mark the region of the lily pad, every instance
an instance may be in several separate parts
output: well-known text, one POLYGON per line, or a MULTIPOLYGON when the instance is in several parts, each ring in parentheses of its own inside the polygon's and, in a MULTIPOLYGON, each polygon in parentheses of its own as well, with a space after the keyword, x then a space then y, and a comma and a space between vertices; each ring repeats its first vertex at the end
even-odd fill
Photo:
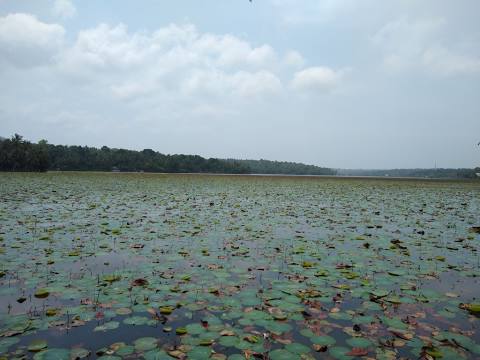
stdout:
POLYGON ((38 340, 33 340, 28 346, 28 351, 33 352, 37 352, 47 348, 47 342, 44 340, 36 339, 38 340))
POLYGON ((49 292, 47 289, 41 288, 39 290, 38 288, 34 295, 36 298, 43 299, 48 297, 50 293, 49 292))
POLYGON ((156 338, 150 337, 143 337, 145 338, 140 338, 134 341, 134 346, 136 351, 146 351, 151 350, 157 347, 158 345, 158 341, 156 338))

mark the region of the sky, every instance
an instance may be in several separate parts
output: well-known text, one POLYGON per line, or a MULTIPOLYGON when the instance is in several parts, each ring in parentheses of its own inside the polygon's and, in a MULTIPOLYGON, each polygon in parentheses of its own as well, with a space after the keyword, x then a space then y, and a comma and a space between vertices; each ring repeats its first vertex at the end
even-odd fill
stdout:
POLYGON ((17 132, 33 142, 43 139, 55 144, 104 146, 142 150, 148 148, 165 153, 198 154, 205 157, 294 161, 336 168, 359 168, 474 167, 480 165, 480 49, 480 2, 476 0, 409 0, 395 1, 373 0, 181 0, 169 1, 147 0, 0 0, 0 136, 8 137, 17 132))

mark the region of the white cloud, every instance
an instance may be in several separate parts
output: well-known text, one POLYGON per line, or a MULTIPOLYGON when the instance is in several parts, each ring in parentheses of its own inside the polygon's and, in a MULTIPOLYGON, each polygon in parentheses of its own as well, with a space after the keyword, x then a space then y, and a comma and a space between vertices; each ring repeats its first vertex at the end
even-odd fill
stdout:
POLYGON ((287 66, 298 67, 302 67, 305 65, 305 61, 304 57, 297 51, 291 50, 285 54, 284 58, 284 62, 287 66))
MULTIPOLYGON (((92 91, 123 100, 160 96, 167 94, 198 98, 231 96, 248 99, 281 94, 284 89, 281 79, 290 78, 292 69, 302 69, 306 61, 299 52, 291 50, 280 56, 270 44, 255 45, 231 34, 220 35, 200 32, 191 24, 180 25, 172 24, 153 31, 130 32, 125 24, 115 25, 101 24, 93 28, 81 30, 72 44, 64 45, 64 28, 57 24, 45 24, 28 14, 14 14, 0 19, 0 44, 6 44, 0 52, 11 47, 10 55, 17 57, 16 61, 30 61, 41 53, 40 48, 48 54, 47 60, 55 59, 51 70, 77 80, 84 86, 90 86, 92 91), (19 51, 22 47, 31 50, 32 55, 27 55, 27 51, 19 51)), ((293 89, 298 90, 331 88, 339 82, 343 72, 336 72, 328 68, 315 67, 296 72, 293 89)))
POLYGON ((107 82, 114 96, 124 99, 150 95, 164 91, 182 91, 186 95, 202 92, 213 94, 231 94, 244 97, 278 93, 282 88, 281 81, 274 70, 280 66, 277 54, 271 46, 266 44, 256 47, 245 41, 232 35, 218 35, 207 33, 201 33, 192 25, 170 25, 150 33, 144 32, 130 33, 125 25, 110 26, 102 24, 97 27, 80 32, 73 46, 65 50, 59 58, 59 66, 64 72, 84 79, 88 78, 107 82))
POLYGON ((267 71, 263 70, 258 72, 252 73, 242 71, 234 74, 229 80, 232 90, 242 96, 247 97, 256 96, 266 94, 274 94, 280 92, 283 86, 277 76, 267 71))
POLYGON ((268 71, 264 70, 256 72, 239 71, 231 74, 220 71, 202 70, 196 70, 183 80, 182 88, 185 94, 192 94, 199 95, 203 94, 220 95, 228 95, 239 96, 245 98, 252 98, 258 96, 279 94, 282 90, 282 83, 276 75, 268 71))
POLYGON ((136 33, 129 33, 127 27, 122 24, 113 27, 105 24, 101 24, 95 28, 81 31, 74 46, 66 52, 62 59, 63 64, 75 71, 80 67, 100 68, 110 66, 117 68, 135 67, 146 62, 155 63, 162 69, 171 69, 188 66, 201 66, 223 68, 237 68, 258 69, 272 66, 276 61, 277 55, 271 46, 265 44, 255 48, 247 42, 231 35, 200 34, 194 26, 189 24, 180 26, 173 24, 160 29, 150 34, 142 32, 136 33))
POLYGON ((76 8, 70 0, 55 0, 52 11, 55 16, 62 18, 70 18, 76 15, 76 8))
POLYGON ((298 90, 313 91, 327 91, 332 89, 338 85, 341 80, 343 76, 343 71, 336 71, 330 68, 326 67, 311 67, 295 73, 292 83, 293 88, 298 90))
MULTIPOLYGON (((404 17, 388 23, 379 30, 371 39, 373 44, 380 48, 383 54, 383 62, 386 68, 396 71, 415 69, 421 69, 437 75, 447 76, 451 75, 480 72, 480 57, 473 51, 465 53, 457 52, 452 45, 446 46, 441 40, 447 38, 444 32, 447 24, 446 20, 442 18, 433 18, 418 20, 412 20, 404 17)), ((471 46, 471 50, 478 49, 478 44, 471 46)))
POLYGON ((194 51, 204 56, 209 56, 215 59, 215 64, 224 67, 247 66, 257 68, 267 66, 276 61, 276 53, 270 45, 262 45, 258 47, 253 47, 248 42, 231 35, 197 34, 191 43, 186 45, 191 47, 194 51))
POLYGON ((44 64, 50 61, 55 54, 59 51, 64 41, 65 31, 63 27, 57 24, 49 24, 41 22, 34 16, 27 14, 18 13, 16 14, 10 14, 4 17, 0 17, 0 53, 1 59, 17 66, 32 66, 44 64))
POLYGON ((77 37, 75 44, 66 50, 62 55, 60 59, 60 64, 67 71, 74 73, 78 71, 101 69, 109 66, 113 70, 129 67, 142 64, 148 55, 150 48, 150 41, 140 34, 128 35, 126 26, 121 24, 114 27, 105 24, 101 24, 95 28, 86 30, 80 31, 77 37))

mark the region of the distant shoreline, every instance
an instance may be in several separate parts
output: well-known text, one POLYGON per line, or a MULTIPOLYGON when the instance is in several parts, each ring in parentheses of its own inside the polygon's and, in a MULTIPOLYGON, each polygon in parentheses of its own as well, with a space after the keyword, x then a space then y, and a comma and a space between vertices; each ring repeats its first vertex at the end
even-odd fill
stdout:
POLYGON ((115 172, 113 171, 96 171, 66 170, 51 170, 44 172, 34 172, 22 171, 16 172, 6 171, 0 172, 0 174, 76 174, 74 173, 83 174, 121 175, 161 175, 170 176, 174 175, 193 176, 203 176, 232 177, 249 177, 256 178, 269 177, 278 178, 331 179, 356 180, 386 180, 417 181, 440 182, 480 182, 480 178, 458 178, 436 177, 408 177, 396 176, 354 175, 336 175, 282 174, 242 174, 220 173, 194 172, 146 172, 124 171, 115 172))
POLYGON ((477 179, 480 168, 431 168, 377 169, 348 169, 323 167, 316 165, 295 162, 258 159, 260 160, 225 158, 204 158, 198 155, 170 154, 163 154, 148 148, 141 151, 103 147, 99 148, 85 146, 67 145, 53 145, 44 140, 34 143, 24 140, 21 135, 15 134, 10 139, 0 138, 0 171, 30 171, 34 172, 59 171, 102 172, 178 174, 206 174, 272 176, 327 177, 398 179, 477 179))

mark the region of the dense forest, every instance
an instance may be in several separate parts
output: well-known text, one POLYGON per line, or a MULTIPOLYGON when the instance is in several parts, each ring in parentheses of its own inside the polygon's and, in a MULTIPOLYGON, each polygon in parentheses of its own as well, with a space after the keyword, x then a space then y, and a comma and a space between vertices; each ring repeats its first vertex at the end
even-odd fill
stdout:
POLYGON ((207 159, 197 155, 167 155, 148 149, 138 151, 109 148, 105 146, 99 149, 94 147, 54 145, 50 144, 43 140, 38 143, 31 143, 17 134, 10 139, 0 138, 0 171, 45 171, 49 170, 72 171, 134 171, 180 173, 212 173, 245 174, 255 173, 276 174, 319 175, 334 175, 336 171, 326 168, 296 163, 261 160, 227 160, 211 158, 207 159))
POLYGON ((16 134, 10 139, 0 138, 0 171, 47 171, 49 167, 50 161, 49 162, 48 146, 46 142, 41 140, 37 145, 23 139, 21 135, 16 134))
POLYGON ((249 169, 249 172, 253 174, 289 174, 293 175, 297 174, 306 175, 335 175, 337 171, 327 168, 323 168, 312 165, 308 165, 300 163, 273 161, 261 159, 262 160, 241 160, 229 159, 228 162, 237 163, 249 169))
POLYGON ((476 173, 480 173, 480 169, 403 169, 375 170, 357 170, 341 169, 337 170, 299 163, 263 160, 246 160, 206 158, 196 155, 167 155, 148 149, 140 151, 110 148, 104 146, 100 149, 86 146, 69 146, 48 144, 45 140, 35 143, 29 142, 16 133, 11 139, 0 138, 0 171, 37 171, 41 172, 49 170, 66 171, 114 171, 182 173, 214 173, 237 174, 279 174, 302 175, 374 176, 440 178, 477 178, 476 173))

